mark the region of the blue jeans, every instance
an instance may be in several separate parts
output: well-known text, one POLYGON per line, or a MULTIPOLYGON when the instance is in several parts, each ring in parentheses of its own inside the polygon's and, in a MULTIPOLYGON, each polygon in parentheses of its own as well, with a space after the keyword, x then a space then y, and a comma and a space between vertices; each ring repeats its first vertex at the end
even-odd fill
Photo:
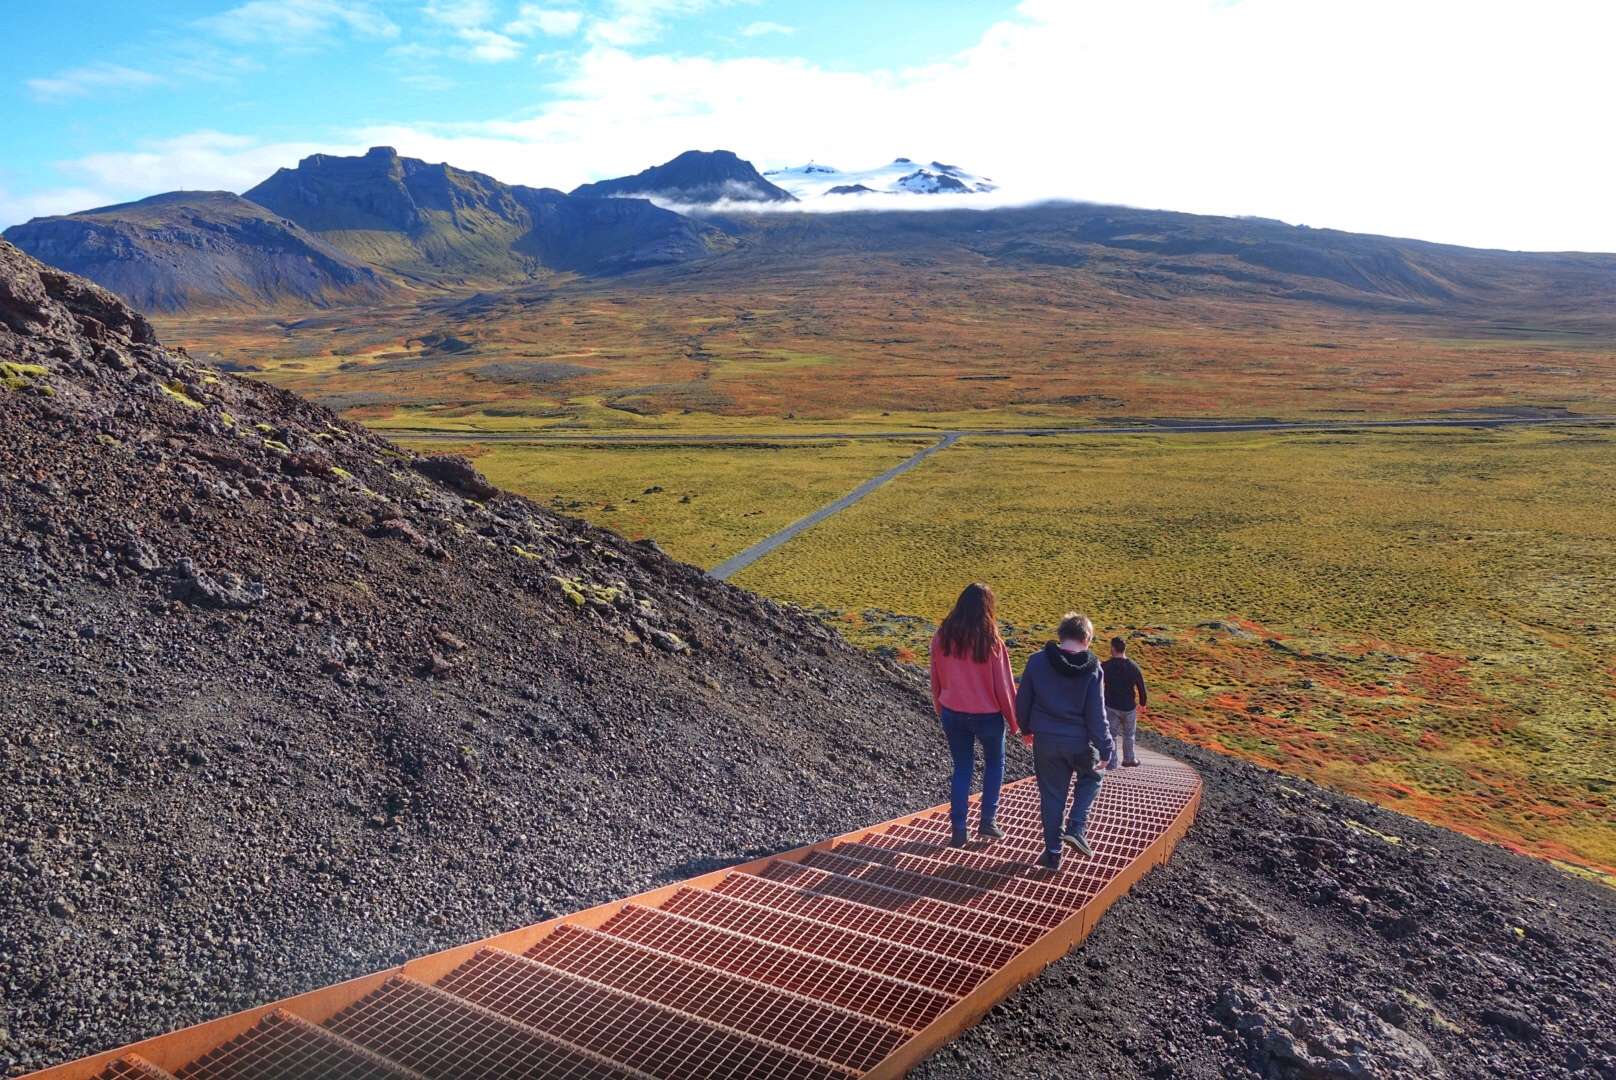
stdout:
POLYGON ((1062 819, 1066 817, 1065 830, 1076 836, 1083 836, 1090 807, 1098 795, 1102 778, 1096 767, 1095 756, 1087 737, 1037 734, 1034 738, 1033 753, 1046 851, 1059 854, 1061 847, 1062 819), (1068 817, 1065 809, 1075 775, 1076 790, 1068 817))
POLYGON ((941 720, 953 760, 950 821, 954 835, 959 838, 966 834, 968 802, 975 768, 975 743, 981 742, 983 756, 983 785, 980 825, 992 824, 995 816, 1004 774, 1004 749, 1005 721, 999 713, 970 714, 943 708, 941 720))

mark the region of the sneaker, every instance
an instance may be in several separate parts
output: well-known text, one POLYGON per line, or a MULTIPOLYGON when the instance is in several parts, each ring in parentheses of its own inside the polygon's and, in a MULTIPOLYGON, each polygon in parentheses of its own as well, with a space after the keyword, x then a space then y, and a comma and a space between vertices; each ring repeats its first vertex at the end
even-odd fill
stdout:
POLYGON ((1000 840, 1004 838, 1006 834, 995 824, 990 822, 980 825, 977 831, 979 838, 994 840, 1000 840))
POLYGON ((1129 760, 1122 763, 1123 767, 1138 767, 1141 763, 1137 760, 1129 760))
POLYGON ((1073 848, 1085 857, 1093 857, 1094 852, 1083 835, 1069 831, 1062 834, 1061 840, 1064 844, 1073 848))
POLYGON ((1062 860, 1062 855, 1058 852, 1044 852, 1039 859, 1039 866, 1045 869, 1057 872, 1060 868, 1062 860))
POLYGON ((952 835, 948 846, 956 848, 962 848, 966 846, 968 842, 968 836, 963 831, 952 835))

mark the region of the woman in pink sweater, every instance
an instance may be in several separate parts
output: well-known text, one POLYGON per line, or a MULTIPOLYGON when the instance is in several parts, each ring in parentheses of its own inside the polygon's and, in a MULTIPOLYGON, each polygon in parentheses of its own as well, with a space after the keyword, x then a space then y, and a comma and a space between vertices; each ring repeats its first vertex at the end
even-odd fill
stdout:
POLYGON ((953 759, 951 791, 952 847, 967 843, 967 807, 975 766, 975 743, 982 745, 984 772, 978 837, 996 839, 1005 835, 994 823, 1004 772, 1005 730, 1018 734, 1015 709, 1016 687, 1012 676, 1008 652, 997 628, 995 595, 987 584, 971 583, 963 591, 931 641, 931 692, 953 759))

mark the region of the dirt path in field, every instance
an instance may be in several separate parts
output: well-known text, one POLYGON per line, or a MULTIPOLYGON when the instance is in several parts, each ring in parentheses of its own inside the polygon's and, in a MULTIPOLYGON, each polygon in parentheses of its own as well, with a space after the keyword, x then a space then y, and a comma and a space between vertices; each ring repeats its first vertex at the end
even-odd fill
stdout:
POLYGON ((726 580, 798 535, 857 502, 897 477, 913 469, 930 456, 953 445, 962 435, 958 432, 948 432, 937 442, 888 470, 864 482, 846 495, 802 518, 717 565, 709 573, 715 578, 726 580))
MULTIPOLYGON (((1267 432, 1324 432, 1353 433, 1384 430, 1439 428, 1466 428, 1485 429, 1521 426, 1571 425, 1604 425, 1616 423, 1616 416, 1509 416, 1416 418, 1349 421, 1248 420, 1214 421, 1164 419, 1109 426, 963 429, 948 433, 949 438, 968 436, 1085 436, 1267 432)), ((737 433, 733 434, 623 433, 447 432, 440 430, 378 429, 378 434, 391 439, 417 441, 612 444, 732 444, 895 439, 940 434, 936 431, 910 430, 803 433, 737 433)))

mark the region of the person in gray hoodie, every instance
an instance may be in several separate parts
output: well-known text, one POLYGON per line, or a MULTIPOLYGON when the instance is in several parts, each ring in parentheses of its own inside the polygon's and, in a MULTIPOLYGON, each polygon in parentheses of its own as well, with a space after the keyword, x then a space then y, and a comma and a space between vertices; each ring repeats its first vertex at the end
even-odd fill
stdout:
POLYGON ((1060 867, 1063 844, 1087 857, 1095 854, 1085 838, 1086 817, 1103 781, 1097 764, 1112 757, 1113 745, 1105 712, 1103 674, 1098 657, 1088 649, 1093 637, 1093 623, 1083 615, 1068 612, 1058 627, 1059 642, 1052 642, 1028 660, 1017 692, 1016 711, 1021 730, 1030 736, 1040 800, 1045 849, 1039 864, 1052 870, 1060 867), (1076 790, 1068 816, 1065 810, 1075 776, 1076 790))

